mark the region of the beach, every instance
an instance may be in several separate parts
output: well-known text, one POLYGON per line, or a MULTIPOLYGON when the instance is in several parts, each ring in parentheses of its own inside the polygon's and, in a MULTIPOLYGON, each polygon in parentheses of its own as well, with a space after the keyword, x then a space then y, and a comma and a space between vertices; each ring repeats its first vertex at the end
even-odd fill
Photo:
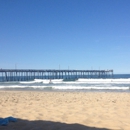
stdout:
POLYGON ((3 118, 11 116, 17 118, 17 122, 11 122, 6 126, 0 126, 0 130, 85 130, 89 129, 94 130, 121 130, 130 130, 130 93, 124 92, 57 92, 31 91, 8 91, 0 90, 0 118, 3 118))

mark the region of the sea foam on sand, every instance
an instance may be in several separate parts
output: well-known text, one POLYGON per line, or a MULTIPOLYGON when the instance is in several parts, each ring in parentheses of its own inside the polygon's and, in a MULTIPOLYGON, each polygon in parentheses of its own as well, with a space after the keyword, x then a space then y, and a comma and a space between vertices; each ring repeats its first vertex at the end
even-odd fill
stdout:
POLYGON ((10 116, 17 118, 17 122, 13 123, 9 123, 8 126, 0 126, 0 130, 88 130, 86 129, 98 130, 102 129, 103 130, 107 129, 118 130, 130 130, 130 93, 120 92, 114 93, 116 92, 56 92, 24 91, 0 91, 0 118, 4 118, 10 116))

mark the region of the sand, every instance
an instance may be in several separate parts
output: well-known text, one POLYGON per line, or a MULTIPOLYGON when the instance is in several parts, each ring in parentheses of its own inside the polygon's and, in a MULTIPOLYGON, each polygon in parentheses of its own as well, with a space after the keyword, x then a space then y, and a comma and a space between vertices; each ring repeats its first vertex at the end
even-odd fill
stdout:
POLYGON ((130 93, 120 92, 63 92, 56 92, 24 91, 0 91, 0 117, 3 118, 10 116, 12 116, 18 119, 17 122, 11 122, 6 126, 0 126, 0 130, 90 130, 88 129, 95 130, 110 130, 108 129, 117 130, 130 130, 130 93))

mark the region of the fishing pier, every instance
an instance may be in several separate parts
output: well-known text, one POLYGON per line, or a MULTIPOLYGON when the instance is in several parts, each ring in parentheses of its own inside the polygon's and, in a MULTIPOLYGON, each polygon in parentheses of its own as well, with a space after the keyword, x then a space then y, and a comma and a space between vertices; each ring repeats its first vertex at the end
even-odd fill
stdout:
POLYGON ((70 79, 87 78, 108 78, 113 76, 113 70, 62 70, 46 69, 39 70, 33 69, 0 69, 0 82, 15 81, 30 81, 36 79, 64 79, 68 80, 70 79))

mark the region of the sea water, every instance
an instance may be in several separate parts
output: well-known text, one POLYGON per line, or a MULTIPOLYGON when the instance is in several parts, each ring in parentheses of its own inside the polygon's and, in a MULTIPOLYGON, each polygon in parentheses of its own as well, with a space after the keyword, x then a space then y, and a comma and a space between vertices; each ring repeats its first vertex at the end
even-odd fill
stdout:
POLYGON ((35 79, 32 81, 26 81, 8 82, 0 82, 0 90, 30 90, 47 91, 106 91, 111 91, 126 92, 130 92, 130 74, 116 74, 112 77, 114 78, 109 78, 101 79, 103 78, 91 79, 86 79, 80 78, 75 81, 65 81, 62 79, 51 79, 53 80, 47 79, 35 79))

